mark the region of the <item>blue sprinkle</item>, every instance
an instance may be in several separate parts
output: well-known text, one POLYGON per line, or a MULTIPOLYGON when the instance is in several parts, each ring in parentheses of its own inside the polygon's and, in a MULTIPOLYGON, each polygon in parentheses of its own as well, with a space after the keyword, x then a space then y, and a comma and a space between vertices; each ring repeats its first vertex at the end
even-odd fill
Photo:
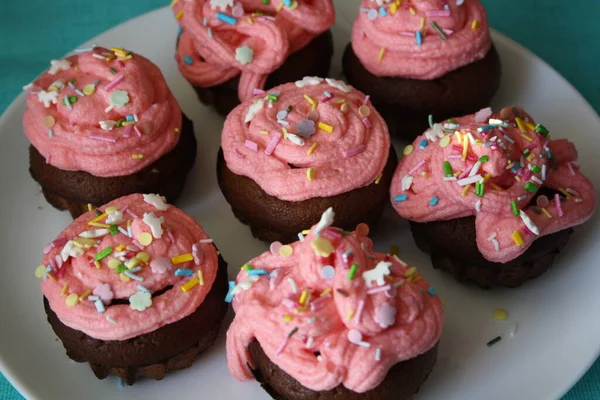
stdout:
POLYGON ((425 139, 424 139, 420 141, 419 146, 420 149, 425 149, 428 145, 428 141, 425 139))
POLYGON ((190 276, 194 275, 194 271, 190 269, 182 268, 180 268, 175 271, 175 276, 190 276))
POLYGON ((429 205, 432 206, 436 206, 439 202, 439 197, 435 195, 434 195, 429 202, 429 205))
POLYGON ((49 128, 48 133, 49 138, 52 138, 54 136, 54 132, 51 128, 50 130, 49 128))
POLYGON ((102 313, 105 312, 105 307, 102 301, 100 300, 96 300, 94 303, 95 306, 98 313, 102 313))
POLYGON ((126 271, 125 270, 124 275, 131 279, 138 281, 143 281, 143 277, 138 276, 134 273, 130 271, 126 271))
POLYGON ((369 9, 367 12, 367 18, 370 20, 375 20, 377 18, 378 14, 377 10, 375 9, 369 9))
POLYGON ((140 266, 136 266, 138 267, 135 267, 129 270, 130 273, 134 273, 138 272, 143 268, 140 266))
POLYGON ((152 293, 149 289, 144 286, 140 284, 138 284, 137 287, 139 290, 147 293, 152 293))
POLYGON ((75 86, 73 82, 71 80, 70 82, 69 80, 68 85, 70 88, 75 89, 75 86))
POLYGON ((126 121, 134 121, 134 119, 133 115, 127 115, 126 117, 126 121))
POLYGON ((229 15, 222 13, 220 13, 220 12, 216 14, 217 19, 218 19, 223 22, 233 25, 235 25, 237 21, 236 18, 233 17, 229 15))
POLYGON ((490 147, 494 145, 494 142, 485 142, 484 145, 484 147, 490 147))
POLYGON ((268 275, 268 273, 266 270, 262 269, 258 269, 254 270, 249 270, 248 269, 247 274, 252 276, 253 275, 268 275))
POLYGON ((516 173, 517 173, 520 167, 520 163, 519 162, 515 162, 513 167, 511 168, 511 172, 516 173))
POLYGON ((407 194, 403 194, 401 195, 395 196, 394 199, 395 202, 402 202, 406 200, 407 200, 408 196, 407 194))
POLYGON ((193 60, 191 56, 187 56, 187 55, 183 57, 183 60, 186 65, 189 65, 193 64, 193 60))
POLYGON ((491 130, 497 128, 497 126, 491 125, 488 125, 480 127, 477 130, 480 132, 485 132, 483 131, 491 130))
POLYGON ((418 46, 422 45, 422 35, 420 31, 418 29, 415 34, 416 42, 416 43, 418 46))
POLYGON ((179 25, 178 30, 177 36, 179 37, 183 32, 183 30, 181 26, 180 27, 179 25))
POLYGON ((436 293, 435 289, 433 287, 429 287, 427 291, 428 294, 432 296, 434 296, 436 293))
POLYGON ((382 17, 384 17, 388 14, 387 13, 384 7, 380 7, 379 12, 382 17))
POLYGON ((233 296, 232 292, 236 285, 237 284, 233 281, 230 281, 229 284, 229 289, 227 294, 225 298, 225 302, 230 303, 232 302, 233 296))
POLYGON ((291 0, 283 0, 284 5, 287 7, 291 7, 292 3, 291 0))

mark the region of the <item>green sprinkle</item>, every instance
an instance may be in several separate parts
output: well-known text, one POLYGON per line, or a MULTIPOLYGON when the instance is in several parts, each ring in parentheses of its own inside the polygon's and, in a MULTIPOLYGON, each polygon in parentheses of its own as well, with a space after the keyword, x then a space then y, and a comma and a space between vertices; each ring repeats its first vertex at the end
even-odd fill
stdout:
POLYGON ((65 96, 63 99, 62 103, 65 105, 67 105, 66 102, 67 101, 72 104, 77 102, 78 101, 78 97, 76 96, 65 96))
POLYGON ((264 5, 268 5, 270 4, 270 0, 262 0, 262 4, 264 5))
POLYGON ((488 162, 489 160, 489 156, 487 155, 483 155, 485 156, 481 156, 478 161, 483 162, 488 162))
POLYGON ((292 329, 292 332, 291 330, 287 337, 290 338, 300 329, 298 327, 294 327, 296 328, 292 329))
POLYGON ((428 117, 428 122, 431 129, 433 126, 433 117, 431 113, 428 117))
POLYGON ((116 269, 116 273, 119 274, 124 273, 127 269, 127 267, 125 265, 121 264, 119 265, 118 265, 116 269))
POLYGON ((113 225, 110 226, 110 231, 111 235, 115 235, 119 233, 118 226, 113 224, 113 225))
POLYGON ((106 247, 105 249, 95 255, 94 259, 95 261, 99 261, 103 259, 109 255, 113 252, 113 248, 111 247, 106 247))
POLYGON ((122 127, 122 124, 126 121, 123 119, 119 119, 117 122, 116 127, 122 127))
POLYGON ((539 188, 530 182, 528 182, 524 185, 524 189, 528 191, 533 193, 537 192, 538 189, 539 188))
POLYGON ((73 78, 69 80, 70 83, 75 84, 76 80, 77 79, 73 78))
POLYGON ((519 216, 520 213, 519 210, 516 199, 515 201, 514 199, 511 204, 512 211, 514 216, 519 216))
POLYGON ((358 264, 353 264, 351 267, 347 277, 349 281, 355 279, 357 272, 359 267, 358 264))
POLYGON ((520 117, 520 114, 516 106, 513 106, 512 109, 513 109, 513 113, 514 113, 516 117, 520 117))
POLYGON ((532 171, 535 173, 539 173, 541 170, 539 166, 535 165, 532 167, 532 171))
POLYGON ((447 36, 445 34, 441 29, 436 23, 437 22, 433 21, 432 20, 431 25, 437 32, 442 39, 443 40, 447 40, 447 36))
POLYGON ((252 270, 255 268, 253 267, 249 264, 244 264, 244 267, 243 265, 242 270, 247 271, 252 270))
POLYGON ((278 101, 278 97, 272 94, 268 94, 267 98, 272 101, 278 101))
POLYGON ((456 125, 456 121, 455 120, 451 118, 451 119, 448 120, 448 123, 456 125))
POLYGON ((522 154, 525 156, 527 156, 530 152, 530 150, 529 149, 525 149, 522 154))
POLYGON ((113 68, 112 67, 109 69, 111 73, 116 74, 117 71, 113 68))
POLYGON ((97 209, 95 209, 94 212, 96 215, 96 216, 100 216, 104 213, 103 212, 97 209))
POLYGON ((490 347, 492 346, 501 340, 503 338, 500 336, 498 336, 496 337, 488 342, 487 341, 487 346, 490 347))
POLYGON ((548 129, 543 126, 544 125, 538 124, 535 127, 535 132, 542 134, 545 138, 549 133, 548 129))
POLYGON ((443 166, 444 172, 446 177, 452 177, 453 175, 453 171, 450 162, 446 161, 444 161, 443 166))
POLYGON ((484 184, 480 182, 477 182, 476 185, 475 190, 475 194, 480 197, 483 197, 484 193, 484 184))

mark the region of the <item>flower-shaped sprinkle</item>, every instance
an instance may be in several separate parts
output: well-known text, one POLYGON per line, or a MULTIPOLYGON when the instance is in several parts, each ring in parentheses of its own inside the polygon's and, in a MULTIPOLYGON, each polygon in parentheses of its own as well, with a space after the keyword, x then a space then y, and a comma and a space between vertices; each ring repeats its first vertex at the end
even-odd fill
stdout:
POLYGON ((323 80, 322 78, 316 77, 305 77, 301 80, 295 82, 295 84, 298 88, 302 88, 306 86, 314 86, 320 84, 323 80))
POLYGON ((106 283, 98 285, 93 291, 93 296, 98 296, 103 303, 107 305, 110 304, 114 297, 114 294, 111 288, 110 284, 106 283))
POLYGON ((150 266, 153 273, 161 274, 165 274, 171 269, 172 265, 170 259, 165 257, 164 257, 154 259, 150 262, 150 266))
POLYGON ((121 108, 125 106, 129 101, 130 100, 127 91, 118 90, 113 92, 112 92, 109 97, 111 106, 113 107, 117 107, 121 108))
POLYGON ((243 65, 245 65, 251 62, 252 62, 254 53, 253 49, 246 45, 239 47, 236 50, 236 60, 237 60, 243 65))
POLYGON ((375 310, 374 320, 379 324, 381 328, 385 329, 391 326, 395 323, 396 313, 396 308, 388 303, 383 303, 380 307, 375 310))
POLYGON ((130 308, 139 311, 143 311, 148 308, 152 305, 152 298, 150 293, 143 291, 139 291, 132 295, 129 299, 130 304, 130 308))

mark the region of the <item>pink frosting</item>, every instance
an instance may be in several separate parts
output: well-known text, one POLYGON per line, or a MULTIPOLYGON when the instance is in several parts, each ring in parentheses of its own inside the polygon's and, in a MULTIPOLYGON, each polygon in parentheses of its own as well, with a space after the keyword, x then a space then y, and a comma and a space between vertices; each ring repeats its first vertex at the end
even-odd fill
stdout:
POLYGON ((535 124, 532 118, 521 109, 507 107, 498 114, 483 110, 476 114, 455 119, 456 126, 446 129, 437 124, 415 140, 412 153, 402 159, 392 180, 391 195, 393 206, 402 217, 418 223, 475 216, 478 248, 485 258, 491 261, 505 263, 524 253, 536 238, 583 223, 591 217, 595 208, 595 192, 591 183, 580 173, 575 146, 565 139, 552 140, 537 131, 544 132, 543 126, 535 124), (490 178, 483 180, 484 196, 475 195, 474 183, 463 197, 464 183, 459 181, 470 175, 490 178), (528 205, 540 187, 561 191, 568 196, 554 196, 547 201, 538 199, 536 205, 528 205), (469 131, 476 143, 469 144, 466 161, 462 160, 464 141, 469 131), (447 180, 443 164, 449 162, 454 173, 459 174, 458 180, 447 180), (495 120, 503 120, 507 128, 486 129, 495 120), (490 157, 480 167, 476 165, 482 156, 490 157), (514 239, 515 231, 523 241, 521 245, 514 239), (515 124, 517 112, 523 131, 515 124), (462 137, 452 133, 456 128, 462 137), (516 206, 517 216, 513 210, 513 200, 516 206), (434 196, 440 201, 435 204, 434 196), (443 147, 449 139, 451 143, 443 147))
POLYGON ((281 66, 288 56, 304 48, 313 38, 329 29, 336 19, 332 0, 309 0, 298 1, 295 8, 285 7, 282 0, 271 0, 269 5, 264 5, 262 0, 248 0, 236 1, 234 6, 216 7, 221 3, 235 3, 224 1, 193 0, 176 2, 173 8, 182 30, 179 40, 176 58, 180 69, 187 80, 200 87, 214 86, 240 75, 238 94, 242 101, 252 96, 253 89, 264 87, 268 75, 281 66), (247 45, 254 52, 250 62, 242 63, 236 56, 236 49, 247 45), (222 13, 235 20, 234 25, 217 19, 217 13, 222 13))
MULTIPOLYGON (((308 389, 324 392, 342 384, 349 389, 361 393, 378 386, 394 364, 414 358, 432 348, 440 337, 443 320, 441 304, 433 289, 417 274, 410 276, 409 267, 396 257, 372 252, 372 241, 359 233, 343 234, 331 227, 323 230, 319 239, 317 233, 320 229, 313 227, 303 241, 291 244, 294 253, 288 258, 268 252, 248 262, 253 269, 266 271, 269 275, 262 276, 246 290, 242 289, 234 298, 235 317, 227 333, 227 355, 229 369, 237 380, 251 380, 252 375, 247 365, 254 366, 246 348, 253 340, 257 340, 270 360, 308 389), (315 254, 313 243, 316 239, 329 241, 335 250, 325 258, 315 254), (389 274, 379 273, 386 266, 381 261, 389 261, 389 274), (334 276, 321 273, 324 268, 336 271, 334 276), (358 266, 354 279, 349 276, 354 264, 358 266), (354 250, 346 263, 343 253, 354 250)), ((241 271, 237 278, 238 286, 244 286, 250 279, 246 271, 241 271)))
MULTIPOLYGON (((152 204, 145 202, 142 195, 135 194, 120 198, 100 208, 101 212, 110 207, 115 207, 123 213, 125 219, 117 225, 127 231, 127 221, 131 220, 132 239, 120 232, 115 235, 108 234, 94 239, 98 242, 78 256, 71 256, 64 262, 60 262, 61 252, 70 240, 75 240, 83 232, 102 228, 87 225, 96 215, 92 211, 79 217, 50 244, 43 259, 43 265, 50 267, 50 273, 41 283, 41 288, 52 309, 64 324, 97 339, 106 340, 124 340, 156 330, 165 325, 178 321, 194 312, 204 300, 215 279, 218 265, 216 249, 206 234, 191 217, 171 205, 165 210, 160 210, 152 204), (140 250, 149 254, 149 259, 135 275, 143 279, 139 281, 131 278, 127 283, 123 279, 124 275, 109 267, 110 260, 119 258, 125 266, 128 260, 139 254, 140 250), (157 217, 163 217, 162 227, 164 231, 161 238, 155 237, 149 246, 144 247, 138 241, 144 232, 151 232, 151 228, 143 221, 146 213, 153 213, 157 217), (152 299, 151 305, 143 311, 131 308, 136 304, 127 304, 127 298, 145 296, 139 285, 152 292, 164 290, 168 285, 172 288, 152 299), (86 298, 73 307, 66 304, 67 294, 83 295, 88 289, 104 301, 105 311, 101 313, 96 309, 95 302, 86 298), (193 245, 196 253, 202 255, 200 262, 190 261, 171 266, 170 258, 193 252, 193 245), (193 287, 187 292, 182 292, 182 286, 192 279, 198 278, 198 271, 202 271, 204 284, 193 287), (93 264, 94 256, 108 247, 113 247, 112 254, 99 261, 100 269, 93 264), (176 276, 175 272, 179 267, 193 271, 193 276, 176 276), (124 299, 126 304, 110 304, 111 292, 114 299, 124 299), (128 246, 122 251, 116 248, 120 245, 128 246), (60 292, 67 285, 66 294, 60 292), (162 264, 165 268, 157 268, 157 264, 162 264)), ((104 223, 107 217, 102 217, 98 222, 104 223)))
POLYGON ((305 78, 304 80, 276 87, 270 93, 279 94, 276 101, 271 101, 264 95, 247 100, 231 112, 225 123, 222 136, 222 146, 228 168, 236 174, 250 177, 268 194, 287 201, 301 201, 317 197, 329 197, 371 184, 380 176, 386 164, 390 147, 390 138, 386 124, 364 95, 340 81, 305 78), (301 125, 315 126, 315 133, 303 139, 303 144, 299 145, 296 139, 305 131, 297 129, 301 125), (370 113, 366 119, 358 111, 360 107, 370 113), (313 180, 306 178, 310 168, 316 174, 313 180), (282 121, 276 117, 285 113, 289 106, 291 110, 282 121), (328 126, 332 128, 332 133, 325 132, 328 126), (283 129, 293 135, 283 135, 283 129), (317 122, 313 123, 306 117, 311 117, 317 122), (316 105, 315 114, 311 101, 316 105))
POLYGON ((25 134, 36 149, 54 166, 63 170, 84 171, 99 177, 123 176, 134 173, 151 164, 172 149, 177 143, 182 122, 181 109, 168 87, 158 67, 142 56, 135 54, 130 59, 120 60, 113 51, 100 48, 95 49, 58 61, 65 64, 66 69, 48 70, 37 79, 28 93, 27 106, 23 121, 25 134), (100 121, 116 121, 137 115, 138 120, 135 124, 107 130, 101 128, 100 121), (58 80, 63 89, 59 91, 56 104, 48 101, 46 105, 39 98, 49 92, 58 80), (127 94, 128 102, 121 107, 117 106, 106 112, 111 104, 111 96, 120 91, 127 94), (89 95, 84 95, 84 86, 97 82, 94 92, 89 95), (62 101, 66 97, 77 98, 71 109, 62 101), (107 61, 97 56, 108 57, 112 61, 107 61), (52 124, 46 124, 48 119, 53 119, 52 124), (73 79, 73 88, 68 84, 73 79))
POLYGON ((429 80, 438 78, 453 70, 483 58, 491 47, 491 39, 485 10, 479 0, 466 0, 459 6, 453 1, 426 0, 414 1, 406 1, 394 14, 390 8, 396 2, 384 0, 386 12, 385 16, 378 15, 373 21, 369 19, 368 9, 379 9, 375 0, 363 0, 360 13, 354 24, 352 34, 352 47, 364 66, 374 75, 429 80), (445 34, 445 41, 432 26, 433 21, 445 34), (417 43, 417 31, 421 33, 422 45, 417 43), (473 21, 478 21, 475 30, 472 26, 473 21), (380 61, 380 51, 385 52, 380 61), (423 17, 424 27, 420 28, 423 17), (448 6, 449 12, 443 6, 448 6))

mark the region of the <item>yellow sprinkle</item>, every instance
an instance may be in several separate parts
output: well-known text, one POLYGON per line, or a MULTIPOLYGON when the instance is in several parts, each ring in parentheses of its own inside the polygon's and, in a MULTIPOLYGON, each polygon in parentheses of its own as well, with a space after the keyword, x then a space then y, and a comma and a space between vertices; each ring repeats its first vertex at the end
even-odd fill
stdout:
POLYGON ((552 215, 550 214, 546 208, 541 208, 541 210, 544 214, 544 215, 550 219, 552 219, 552 215))
POLYGON ((395 4, 397 3, 393 3, 390 7, 390 14, 393 15, 397 12, 398 8, 399 7, 395 4))
POLYGON ((425 18, 423 17, 421 17, 420 24, 420 28, 418 28, 422 31, 425 27, 425 18))
POLYGON ((283 9, 284 5, 284 3, 282 0, 277 7, 276 10, 278 12, 279 12, 283 9))
POLYGON ((330 287, 326 288, 320 295, 320 297, 323 297, 331 293, 332 292, 332 288, 330 287))
POLYGON ((52 274, 51 273, 47 273, 47 276, 53 280, 54 281, 56 281, 56 277, 52 274))
POLYGON ((398 246, 394 245, 393 244, 390 248, 390 250, 389 254, 393 256, 398 254, 399 248, 398 250, 398 246))
POLYGON ((464 197, 468 194, 468 193, 472 185, 470 184, 468 185, 466 185, 463 190, 461 194, 463 198, 464 197))
POLYGON ((530 122, 526 121, 524 121, 525 126, 531 131, 535 131, 535 125, 530 122))
POLYGON ((177 13, 175 17, 177 21, 178 20, 181 19, 184 13, 182 12, 184 11, 181 11, 177 13))
POLYGON ((131 280, 130 278, 125 275, 126 274, 121 273, 120 275, 121 281, 126 282, 130 282, 131 280))
POLYGON ((520 117, 516 117, 515 120, 519 128, 522 133, 526 133, 527 131, 525 127, 524 122, 520 117))
POLYGON ((200 285, 203 286, 204 284, 204 279, 203 274, 201 270, 198 270, 198 280, 200 285))
POLYGON ((515 230, 512 235, 514 241, 517 246, 519 246, 523 245, 524 241, 519 232, 515 230))
POLYGON ((34 273, 37 278, 42 278, 46 272, 46 266, 42 265, 39 265, 35 270, 35 272, 34 273))
POLYGON ((532 138, 529 136, 525 134, 521 134, 522 137, 529 142, 533 142, 533 138, 532 138))
POLYGON ((487 173, 483 180, 483 182, 484 184, 488 182, 491 178, 492 177, 491 173, 487 173))
POLYGON ((345 103, 345 99, 337 99, 339 100, 335 100, 334 103, 337 104, 343 104, 345 103))
POLYGON ((304 289, 299 300, 299 304, 303 306, 304 306, 307 299, 309 293, 307 289, 304 289))
POLYGON ((100 262, 95 260, 94 263, 94 264, 96 268, 97 269, 101 269, 101 265, 100 262))
POLYGON ((304 94, 304 98, 311 104, 313 112, 316 109, 318 104, 317 101, 308 95, 306 94, 304 94))
POLYGON ((385 55, 386 49, 382 47, 379 52, 378 58, 378 62, 381 62, 385 55))
POLYGON ((268 134, 268 130, 260 130, 259 133, 263 135, 267 135, 268 134))
POLYGON ((149 260, 150 258, 150 254, 146 252, 140 252, 136 254, 135 258, 146 264, 149 260))
POLYGON ((283 257, 290 257, 293 253, 293 247, 289 245, 283 245, 285 246, 281 246, 279 250, 279 254, 283 257))
POLYGON ((455 135, 457 138, 459 144, 462 143, 462 135, 459 131, 455 131, 455 135))
POLYGON ((286 128, 284 127, 282 127, 282 135, 285 141, 287 139, 287 135, 288 133, 286 128))
POLYGON ((68 291, 69 285, 67 284, 65 284, 61 290, 61 294, 62 296, 66 296, 68 291))
POLYGON ((355 312, 354 310, 350 310, 347 315, 346 318, 347 321, 350 321, 353 317, 355 312))
POLYGON ((92 84, 88 84, 84 86, 82 90, 85 95, 88 96, 92 95, 95 91, 95 86, 92 84))
POLYGON ((125 245, 121 244, 117 246, 116 249, 118 251, 123 251, 125 249, 125 245))
POLYGON ((293 317, 289 315, 285 315, 283 318, 285 322, 291 322, 293 319, 293 317))
POLYGON ((335 249, 329 240, 323 237, 318 237, 313 240, 311 244, 314 251, 316 255, 323 257, 327 257, 333 253, 335 249))
POLYGON ((144 246, 146 246, 150 245, 153 241, 153 237, 151 233, 147 232, 144 232, 140 234, 137 239, 140 244, 144 246))
POLYGON ((414 150, 414 149, 413 145, 410 145, 410 144, 406 146, 403 151, 403 155, 407 156, 411 154, 414 150))
POLYGON ((378 176, 374 183, 376 184, 380 184, 379 183, 381 180, 383 176, 383 174, 382 174, 378 176))
POLYGON ((172 9, 178 2, 178 0, 172 0, 170 6, 172 9))
POLYGON ((110 228, 110 225, 96 222, 88 222, 88 225, 96 227, 107 228, 107 229, 110 228))
POLYGON ((79 297, 79 301, 82 302, 87 299, 88 296, 92 294, 92 290, 88 289, 80 296, 79 297))
POLYGON ((110 259, 107 264, 110 269, 116 269, 121 263, 119 259, 113 258, 114 259, 110 259))
POLYGON ((462 161, 466 161, 468 150, 469 143, 469 139, 467 135, 464 135, 463 138, 463 148, 462 157, 462 161))
POLYGON ((473 20, 472 25, 471 23, 471 28, 472 30, 476 30, 478 28, 479 22, 478 20, 473 20))
POLYGON ((192 289, 199 284, 199 279, 194 277, 187 282, 181 286, 181 290, 185 293, 186 293, 192 289))
POLYGON ((304 235, 308 235, 310 233, 310 229, 305 229, 307 230, 303 230, 301 233, 304 235))
POLYGON ((315 169, 311 167, 312 168, 308 168, 306 173, 308 181, 312 181, 316 179, 316 171, 315 169))
POLYGON ((450 143, 451 139, 449 135, 446 135, 441 139, 439 143, 440 147, 444 148, 448 146, 450 143))
POLYGON ((405 278, 409 278, 413 276, 417 273, 417 269, 415 267, 411 267, 407 269, 404 274, 405 278))
POLYGON ((412 7, 409 8, 410 13, 414 16, 416 15, 416 12, 414 8, 412 7))
POLYGON ((92 219, 90 222, 97 222, 107 217, 107 213, 104 213, 92 219))
POLYGON ((457 177, 462 174, 462 171, 458 170, 460 171, 456 171, 453 175, 455 176, 453 177, 457 177))
POLYGON ((498 191, 502 191, 502 188, 498 186, 498 185, 494 183, 490 183, 490 185, 493 189, 498 191))
POLYGON ((111 207, 106 207, 105 212, 106 214, 110 214, 118 210, 118 208, 113 206, 109 206, 111 207))
POLYGON ((332 126, 328 124, 323 122, 319 122, 318 124, 318 128, 328 133, 332 133, 333 131, 333 126, 332 126))
POLYGON ((134 121, 124 121, 126 122, 122 122, 122 126, 134 125, 137 123, 134 121))
POLYGON ((527 159, 530 163, 535 157, 535 154, 533 153, 531 153, 527 158, 527 159))
POLYGON ((88 212, 89 212, 93 210, 93 206, 89 203, 87 204, 88 212))
POLYGON ((96 244, 96 240, 89 238, 82 238, 80 237, 73 240, 73 244, 77 246, 78 247, 84 248, 88 248, 96 244))
POLYGON ((570 193, 568 193, 565 189, 561 187, 561 188, 557 189, 567 198, 568 201, 571 197, 570 193))
POLYGON ((475 141, 475 145, 476 144, 480 146, 483 145, 484 142, 480 139, 476 139, 475 141))
POLYGON ((79 303, 79 296, 75 293, 73 293, 66 297, 65 302, 69 307, 73 307, 79 303))
POLYGON ((249 24, 253 24, 254 23, 254 19, 253 21, 252 17, 249 16, 247 20, 249 24))
POLYGON ((310 156, 318 146, 318 143, 316 142, 314 143, 313 143, 309 149, 306 154, 308 156, 310 156))
POLYGON ((190 253, 186 253, 188 254, 184 254, 173 257, 171 259, 172 264, 175 265, 181 264, 186 262, 193 261, 193 255, 190 253))
POLYGON ((506 310, 504 309, 498 309, 494 311, 494 317, 496 320, 500 320, 502 321, 507 319, 508 318, 508 314, 506 310))
POLYGON ((420 275, 416 275, 412 277, 411 276, 411 281, 413 282, 417 282, 423 279, 420 275))
POLYGON ((521 182, 521 178, 519 176, 515 175, 515 180, 519 182, 521 182))
POLYGON ((141 261, 134 257, 127 261, 125 265, 128 269, 131 269, 139 265, 140 265, 141 261))
POLYGON ((143 157, 143 154, 132 154, 132 159, 143 159, 144 155, 143 157))

